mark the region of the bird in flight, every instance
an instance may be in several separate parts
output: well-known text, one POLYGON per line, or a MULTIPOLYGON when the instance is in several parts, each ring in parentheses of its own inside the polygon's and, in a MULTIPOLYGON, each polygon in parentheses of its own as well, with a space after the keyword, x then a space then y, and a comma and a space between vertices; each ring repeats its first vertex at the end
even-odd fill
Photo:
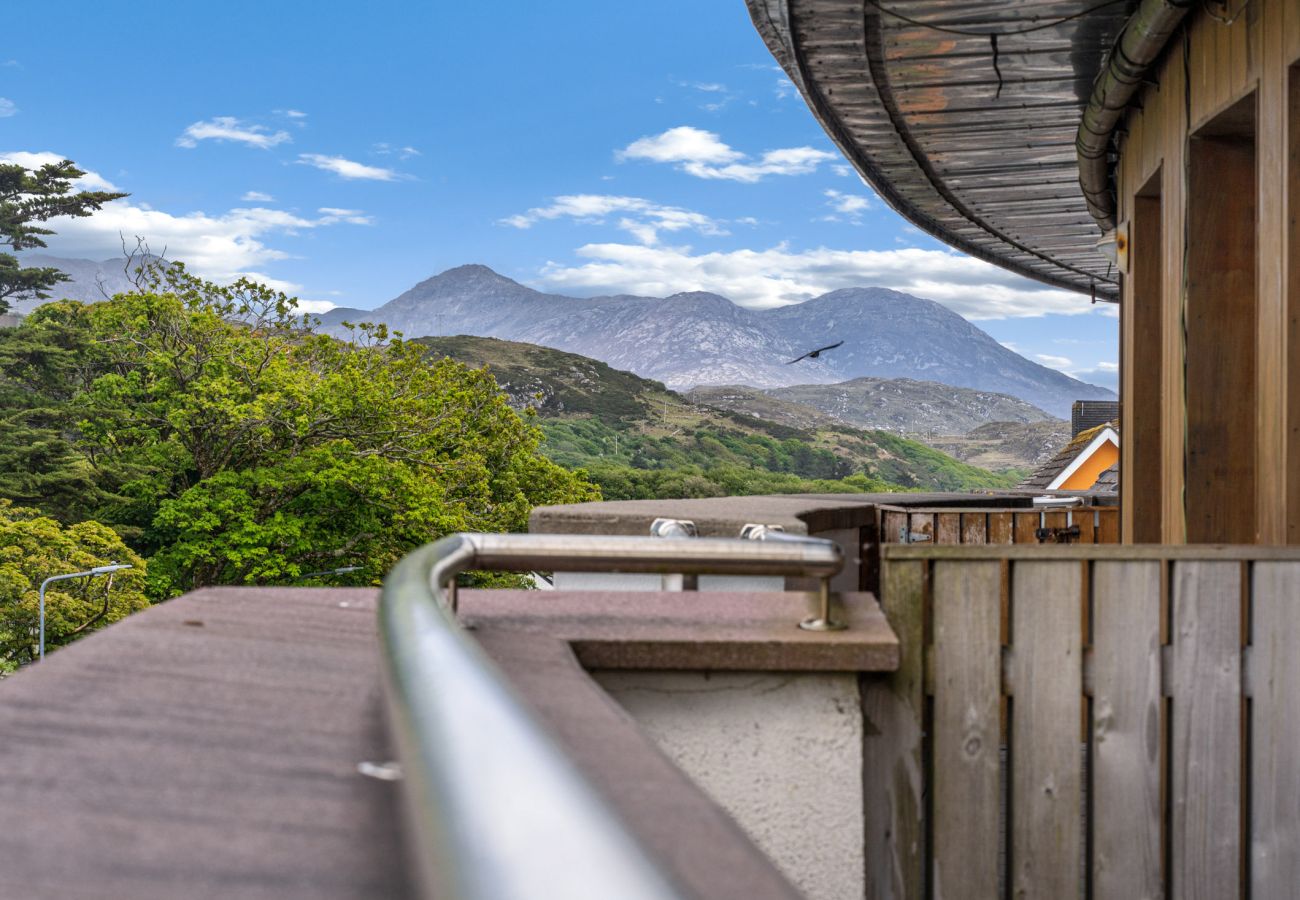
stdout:
POLYGON ((845 342, 842 340, 839 342, 810 351, 785 363, 792 364, 800 361, 806 358, 811 359, 818 359, 821 353, 840 347, 845 342))

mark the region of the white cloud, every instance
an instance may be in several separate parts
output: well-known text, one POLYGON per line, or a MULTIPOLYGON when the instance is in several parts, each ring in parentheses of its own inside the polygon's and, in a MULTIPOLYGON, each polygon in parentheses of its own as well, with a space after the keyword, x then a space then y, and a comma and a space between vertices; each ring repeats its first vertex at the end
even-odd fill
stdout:
POLYGON ((1071 359, 1065 357, 1039 353, 1034 355, 1038 361, 1048 366, 1065 371, 1073 369, 1074 365, 1071 359))
POLYGON ((731 180, 752 183, 770 175, 796 175, 812 173, 820 164, 837 158, 835 154, 805 146, 765 151, 756 162, 721 141, 717 134, 689 126, 679 126, 655 135, 640 138, 618 153, 616 158, 674 164, 678 169, 699 178, 731 180))
POLYGON ((827 216, 831 220, 838 220, 840 216, 855 224, 861 224, 861 214, 871 208, 871 204, 868 199, 859 195, 848 194, 834 189, 827 189, 823 193, 827 199, 827 203, 838 215, 827 216))
POLYGON ((421 151, 411 146, 394 147, 387 143, 382 142, 374 144, 373 149, 375 153, 382 156, 397 155, 400 160, 405 160, 422 155, 421 151))
POLYGON ((778 100, 783 100, 789 98, 798 96, 798 92, 796 86, 787 76, 783 75, 777 79, 774 92, 778 100))
POLYGON ((846 177, 853 174, 853 170, 848 164, 835 164, 831 166, 832 171, 838 176, 842 177, 846 177))
POLYGON ((368 165, 341 157, 318 154, 299 154, 299 164, 309 165, 319 169, 333 173, 347 180, 362 180, 393 181, 399 178, 398 173, 391 169, 368 165))
POLYGON ((572 289, 585 293, 628 293, 660 297, 687 290, 714 291, 748 307, 769 307, 803 301, 836 289, 860 286, 880 286, 935 300, 969 319, 992 319, 1039 316, 1050 313, 1072 315, 1087 314, 1092 308, 1085 297, 1037 284, 979 260, 948 251, 915 249, 859 251, 820 248, 797 252, 782 244, 763 250, 693 253, 690 248, 607 243, 585 245, 575 252, 587 261, 573 266, 551 262, 542 269, 541 279, 556 290, 572 289))
MULTIPOLYGON (((56 153, 45 151, 38 152, 16 151, 17 152, 0 153, 0 162, 20 165, 28 169, 36 169, 43 165, 61 163, 66 157, 56 153)), ((76 189, 82 191, 119 191, 119 188, 95 172, 88 170, 82 170, 86 173, 72 184, 76 189)))
POLYGON ((338 305, 330 301, 322 300, 308 300, 298 299, 297 306, 299 312, 317 315, 321 314, 335 308, 338 305))
POLYGON ((1106 372, 1119 372, 1119 364, 1115 362, 1102 361, 1097 363, 1096 368, 1098 370, 1106 372))
POLYGON ((318 224, 326 225, 341 222, 357 225, 370 225, 374 224, 373 218, 358 210, 329 207, 322 207, 317 210, 323 217, 318 224))
POLYGON ((271 195, 258 191, 251 190, 244 193, 240 199, 246 202, 274 202, 275 198, 271 195))
POLYGON ((0 118, 4 118, 13 116, 18 112, 18 108, 14 102, 4 97, 0 97, 0 118))
POLYGON ((175 141, 176 146, 193 149, 201 140, 231 141, 260 149, 268 149, 282 143, 291 141, 290 135, 284 131, 272 132, 264 126, 244 122, 236 117, 221 116, 191 124, 175 141))
POLYGON ((51 219, 50 227, 57 233, 47 239, 52 254, 75 258, 103 259, 120 257, 123 236, 131 244, 136 236, 144 238, 154 252, 185 262, 188 268, 202 276, 223 281, 246 275, 266 281, 268 276, 254 274, 264 265, 290 257, 288 253, 267 243, 271 238, 354 220, 329 213, 312 219, 262 207, 232 209, 220 215, 198 212, 177 215, 118 200, 90 217, 51 219))
POLYGON ((566 218, 589 224, 603 224, 608 216, 621 214, 615 226, 632 234, 643 244, 650 245, 657 243, 660 231, 674 232, 688 230, 707 235, 723 235, 727 233, 719 222, 703 214, 682 208, 658 204, 642 198, 599 194, 557 196, 549 206, 532 208, 523 213, 502 219, 498 223, 522 229, 529 228, 538 221, 566 218))
POLYGON ((304 119, 307 117, 307 113, 294 109, 285 109, 276 111, 288 118, 293 119, 304 119))

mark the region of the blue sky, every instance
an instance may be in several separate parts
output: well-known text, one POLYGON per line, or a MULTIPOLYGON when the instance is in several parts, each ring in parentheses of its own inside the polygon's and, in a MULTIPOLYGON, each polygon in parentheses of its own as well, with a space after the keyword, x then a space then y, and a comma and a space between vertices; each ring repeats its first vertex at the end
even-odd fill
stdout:
POLYGON ((212 278, 254 274, 317 305, 378 306, 425 277, 461 263, 480 262, 535 288, 579 295, 713 290, 751 307, 793 302, 844 286, 879 284, 942 301, 1025 355, 1096 383, 1114 386, 1117 353, 1115 309, 1048 288, 952 253, 896 216, 849 170, 766 51, 740 0, 643 4, 596 2, 474 4, 253 2, 183 3, 79 3, 61 25, 60 40, 41 44, 0 40, 0 155, 30 163, 65 156, 131 196, 90 219, 56 223, 55 254, 103 259, 118 255, 119 233, 138 234, 212 278))

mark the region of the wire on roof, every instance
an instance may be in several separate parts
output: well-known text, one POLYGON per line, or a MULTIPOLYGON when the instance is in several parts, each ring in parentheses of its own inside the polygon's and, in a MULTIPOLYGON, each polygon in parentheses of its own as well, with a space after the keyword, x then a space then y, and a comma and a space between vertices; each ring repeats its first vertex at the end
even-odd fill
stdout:
POLYGON ((889 8, 878 0, 865 0, 868 4, 883 13, 911 25, 953 35, 975 37, 989 37, 1021 35, 1051 28, 1084 17, 1105 8, 1126 3, 1130 0, 1104 0, 1068 16, 1019 28, 1000 31, 996 30, 978 30, 958 28, 930 23, 912 18, 889 8))

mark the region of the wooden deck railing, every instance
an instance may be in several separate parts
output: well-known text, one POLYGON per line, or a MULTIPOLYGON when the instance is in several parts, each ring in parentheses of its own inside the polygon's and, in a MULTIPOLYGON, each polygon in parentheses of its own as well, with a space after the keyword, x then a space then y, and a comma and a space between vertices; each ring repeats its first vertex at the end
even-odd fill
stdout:
POLYGON ((983 898, 1294 897, 1300 882, 1300 549, 1114 546, 910 546, 885 547, 880 600, 901 642, 903 668, 895 675, 864 685, 869 898, 983 898))

